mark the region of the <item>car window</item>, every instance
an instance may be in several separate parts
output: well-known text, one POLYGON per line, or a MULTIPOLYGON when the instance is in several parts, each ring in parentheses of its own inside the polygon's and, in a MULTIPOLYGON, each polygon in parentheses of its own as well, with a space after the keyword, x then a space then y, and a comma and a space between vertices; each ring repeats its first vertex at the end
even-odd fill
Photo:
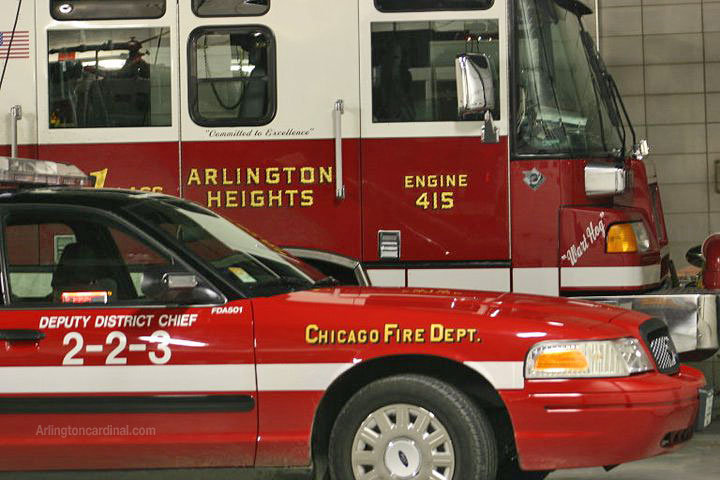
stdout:
POLYGON ((22 210, 7 216, 4 226, 4 242, 11 304, 193 304, 192 291, 169 291, 162 287, 166 274, 190 274, 177 260, 153 247, 147 241, 123 226, 114 223, 101 216, 89 215, 71 211, 66 213, 55 211, 42 212, 22 210))

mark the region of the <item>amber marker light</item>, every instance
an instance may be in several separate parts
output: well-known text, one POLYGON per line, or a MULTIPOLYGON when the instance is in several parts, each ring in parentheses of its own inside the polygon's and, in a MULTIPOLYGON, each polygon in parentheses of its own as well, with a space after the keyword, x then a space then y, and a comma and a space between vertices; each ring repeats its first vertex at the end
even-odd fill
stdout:
POLYGON ((586 371, 589 367, 588 362, 585 356, 582 352, 576 350, 572 351, 549 351, 541 353, 535 360, 535 370, 540 371, 586 371))
POLYGON ((638 251, 637 240, 634 229, 630 223, 626 223, 624 224, 616 224, 611 226, 607 235, 607 253, 633 253, 638 251))

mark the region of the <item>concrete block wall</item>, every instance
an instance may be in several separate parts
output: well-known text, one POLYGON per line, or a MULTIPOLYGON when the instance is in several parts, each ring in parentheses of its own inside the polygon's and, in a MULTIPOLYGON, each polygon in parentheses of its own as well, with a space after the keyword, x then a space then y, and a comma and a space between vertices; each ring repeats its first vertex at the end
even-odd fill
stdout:
MULTIPOLYGON (((688 248, 701 242, 711 231, 720 231, 720 194, 716 193, 715 162, 720 160, 720 0, 599 0, 600 49, 624 96, 626 104, 640 135, 648 139, 652 149, 651 157, 657 167, 671 243, 671 254, 680 270, 687 265, 683 256, 688 248)), ((594 28, 594 19, 589 19, 588 28, 594 28)))
MULTIPOLYGON (((711 232, 720 232, 720 192, 720 182, 716 186, 715 165, 717 161, 720 176, 720 0, 599 0, 600 51, 609 69, 616 79, 634 123, 641 137, 647 138, 651 147, 651 158, 656 164, 669 234, 671 255, 679 269, 686 267, 685 254, 688 248, 698 244, 711 232)), ((720 358, 698 364, 715 388, 720 388, 720 358)), ((595 29, 594 18, 587 18, 587 29, 595 29)), ((594 8, 594 0, 586 0, 587 4, 594 8)))

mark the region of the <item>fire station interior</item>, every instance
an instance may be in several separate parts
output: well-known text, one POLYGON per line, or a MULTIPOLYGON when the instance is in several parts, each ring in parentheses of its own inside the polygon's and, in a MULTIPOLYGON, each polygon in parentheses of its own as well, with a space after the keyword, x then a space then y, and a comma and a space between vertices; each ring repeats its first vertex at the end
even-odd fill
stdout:
MULTIPOLYGON (((188 217, 208 215, 204 208, 230 218, 218 231, 241 227, 253 244, 306 282, 305 267, 317 288, 391 289, 419 295, 463 291, 503 293, 532 304, 535 294, 634 310, 664 320, 672 337, 671 359, 703 372, 706 384, 693 422, 703 428, 679 430, 665 454, 617 465, 521 472, 517 450, 512 450, 514 471, 497 468, 497 480, 581 480, 720 479, 720 66, 720 0, 305 0, 289 7, 281 0, 5 0, 0 18, 0 238, 0 316, 15 309, 46 314, 76 300, 114 309, 172 305, 181 314, 224 301, 228 295, 195 265, 159 241, 141 240, 145 226, 127 228, 113 215, 96 219, 72 209, 62 212, 36 206, 7 214, 5 201, 26 189, 75 189, 75 178, 34 165, 12 172, 14 158, 76 164, 83 191, 123 188, 132 195, 162 193, 200 204, 188 217), (200 293, 187 305, 158 284, 189 281, 200 293)), ((0 424, 7 413, 9 427, 0 429, 0 478, 60 479, 61 471, 34 471, 33 465, 3 467, 21 442, 4 453, 2 438, 20 422, 9 408, 22 394, 2 384, 19 380, 23 363, 9 356, 12 341, 0 324, 0 424)), ((251 300, 285 293, 279 283, 292 281, 248 254, 224 272, 251 300), (257 287, 265 277, 276 283, 265 291, 257 287)), ((385 471, 354 469, 354 480, 420 479, 412 454, 422 455, 421 440, 404 436, 386 445, 385 471)), ((213 267, 237 252, 194 226, 173 231, 167 243, 214 253, 213 267)), ((254 446, 252 456, 275 468, 304 446, 287 439, 266 457, 254 446)), ((287 387, 271 392, 291 417, 321 402, 322 395, 282 404, 287 387)), ((213 469, 238 452, 221 446, 220 434, 206 445, 213 469)), ((323 473, 317 480, 345 480, 314 449, 307 455, 323 473)), ((157 478, 193 478, 191 469, 159 471, 148 452, 147 474, 157 478)), ((53 457, 53 447, 74 445, 71 436, 50 440, 42 434, 37 451, 53 457)), ((132 478, 124 473, 87 473, 73 470, 72 478, 132 478)), ((337 294, 323 309, 366 302, 337 294)), ((273 382, 292 381, 296 370, 277 368, 273 382)), ((292 469, 255 478, 308 478, 292 469)), ((315 352, 293 352, 302 364, 320 363, 315 352)), ((432 479, 463 480, 445 466, 432 479)), ((351 459, 369 455, 358 436, 351 459)), ((306 434, 289 419, 287 438, 306 434)), ((612 437, 598 443, 605 453, 617 450, 612 437)), ((237 478, 218 468, 203 478, 237 478)), ((578 445, 597 433, 577 428, 578 445)), ((327 425, 317 417, 308 443, 327 425)), ((329 434, 318 449, 325 455, 333 451, 329 434)), ((260 399, 256 427, 281 421, 263 419, 260 399)), ((205 343, 180 340, 182 348, 208 347, 205 343)), ((56 361, 44 352, 39 364, 50 366, 56 361)), ((542 332, 520 332, 517 337, 544 337, 542 332)), ((133 389, 118 387, 119 396, 133 397, 133 389)), ((229 348, 212 354, 225 359, 233 353, 229 348)), ((407 354, 392 369, 417 359, 407 354)), ((25 342, 23 356, 40 348, 25 342)), ((349 348, 338 343, 334 359, 349 348)), ((365 433, 381 430, 370 421, 365 433)), ((614 407, 595 405, 605 415, 614 407)), ((291 335, 277 328, 278 339, 291 335)))

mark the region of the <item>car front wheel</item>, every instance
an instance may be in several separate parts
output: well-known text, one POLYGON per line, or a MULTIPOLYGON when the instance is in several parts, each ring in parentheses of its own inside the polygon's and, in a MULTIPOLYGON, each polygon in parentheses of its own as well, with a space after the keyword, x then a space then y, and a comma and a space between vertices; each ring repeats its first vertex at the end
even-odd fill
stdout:
POLYGON ((434 378, 420 375, 399 375, 376 381, 364 387, 352 397, 339 414, 331 432, 329 454, 331 477, 335 480, 404 480, 427 479, 449 480, 456 479, 491 480, 495 478, 497 463, 496 443, 491 425, 484 413, 462 392, 450 385, 434 378))

